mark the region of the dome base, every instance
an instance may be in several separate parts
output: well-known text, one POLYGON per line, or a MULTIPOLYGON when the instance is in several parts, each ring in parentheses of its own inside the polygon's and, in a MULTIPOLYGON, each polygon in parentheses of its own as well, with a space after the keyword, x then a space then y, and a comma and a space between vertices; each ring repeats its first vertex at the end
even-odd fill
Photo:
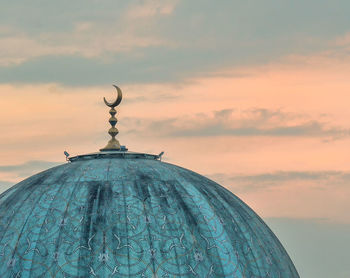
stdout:
POLYGON ((161 155, 150 154, 144 153, 133 152, 125 151, 106 151, 108 150, 104 151, 93 153, 75 156, 68 159, 71 163, 76 161, 93 159, 110 158, 116 158, 135 159, 139 158, 143 159, 160 160, 161 156, 161 155))

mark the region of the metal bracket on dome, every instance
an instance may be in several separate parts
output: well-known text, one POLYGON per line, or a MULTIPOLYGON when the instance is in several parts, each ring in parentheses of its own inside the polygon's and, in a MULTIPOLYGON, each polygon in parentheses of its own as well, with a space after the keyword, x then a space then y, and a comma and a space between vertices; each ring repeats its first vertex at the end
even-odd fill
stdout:
POLYGON ((163 151, 157 156, 160 161, 161 161, 162 157, 164 153, 164 151, 163 151))
POLYGON ((70 161, 69 156, 70 158, 70 154, 66 151, 64 151, 64 154, 66 158, 66 161, 70 162, 68 161, 70 161))

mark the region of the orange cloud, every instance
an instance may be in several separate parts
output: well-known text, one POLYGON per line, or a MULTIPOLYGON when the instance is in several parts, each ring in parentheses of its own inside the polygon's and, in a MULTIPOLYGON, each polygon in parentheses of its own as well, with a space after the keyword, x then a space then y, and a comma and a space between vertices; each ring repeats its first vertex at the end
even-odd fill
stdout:
MULTIPOLYGON (((348 135, 350 124, 350 93, 349 67, 341 61, 314 57, 303 64, 295 58, 294 63, 274 64, 265 67, 241 68, 241 75, 230 72, 224 77, 213 76, 191 80, 183 84, 128 84, 121 86, 124 92, 124 100, 117 113, 120 142, 131 150, 158 153, 165 150, 164 160, 213 177, 219 174, 230 176, 261 176, 267 173, 289 172, 308 173, 334 171, 348 173, 350 163, 350 139, 348 135), (253 127, 257 130, 273 130, 299 125, 305 129, 305 134, 296 136, 292 134, 281 135, 273 132, 269 134, 250 133, 240 134, 219 132, 215 134, 198 133, 203 127, 214 128, 220 127, 235 128, 253 127), (178 133, 181 128, 189 132, 197 132, 196 136, 178 133)), ((0 86, 2 99, 0 112, 2 165, 19 164, 32 160, 64 161, 63 151, 68 150, 72 155, 96 151, 108 141, 108 110, 102 103, 102 96, 112 99, 115 95, 112 87, 71 88, 50 84, 17 86, 9 84, 0 86)), ((274 182, 272 187, 258 187, 265 184, 261 179, 256 181, 258 189, 246 192, 242 191, 243 182, 236 179, 223 179, 222 183, 240 196, 264 216, 317 217, 350 221, 344 212, 350 209, 348 202, 350 195, 346 179, 337 180, 335 176, 328 176, 324 179, 287 179, 274 182), (332 188, 332 182, 343 185, 332 188)), ((0 180, 20 180, 14 173, 1 172, 0 180)))

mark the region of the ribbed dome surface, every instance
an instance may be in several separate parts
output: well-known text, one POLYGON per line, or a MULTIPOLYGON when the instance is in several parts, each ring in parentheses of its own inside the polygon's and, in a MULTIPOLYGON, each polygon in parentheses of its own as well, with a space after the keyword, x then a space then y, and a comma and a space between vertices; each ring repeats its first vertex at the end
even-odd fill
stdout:
POLYGON ((135 158, 101 158, 79 160, 50 169, 26 179, 0 195, 0 277, 75 277, 201 277, 290 278, 299 277, 289 257, 275 236, 265 224, 252 210, 233 194, 216 183, 191 171, 166 163, 151 159, 135 158))

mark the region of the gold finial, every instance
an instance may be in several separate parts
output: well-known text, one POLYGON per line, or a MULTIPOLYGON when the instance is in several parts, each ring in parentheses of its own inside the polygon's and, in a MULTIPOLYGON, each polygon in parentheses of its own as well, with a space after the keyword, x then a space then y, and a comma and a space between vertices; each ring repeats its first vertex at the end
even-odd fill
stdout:
POLYGON ((108 143, 103 149, 100 149, 100 151, 117 151, 121 149, 120 143, 119 142, 115 137, 119 132, 117 128, 115 126, 118 120, 115 116, 117 112, 114 108, 119 105, 122 99, 122 93, 121 89, 117 86, 113 85, 116 89, 118 93, 117 99, 113 102, 111 103, 107 102, 106 98, 104 98, 104 101, 107 106, 111 108, 109 112, 111 116, 110 120, 109 118, 109 123, 110 123, 112 127, 110 128, 108 132, 111 136, 112 138, 108 143))

